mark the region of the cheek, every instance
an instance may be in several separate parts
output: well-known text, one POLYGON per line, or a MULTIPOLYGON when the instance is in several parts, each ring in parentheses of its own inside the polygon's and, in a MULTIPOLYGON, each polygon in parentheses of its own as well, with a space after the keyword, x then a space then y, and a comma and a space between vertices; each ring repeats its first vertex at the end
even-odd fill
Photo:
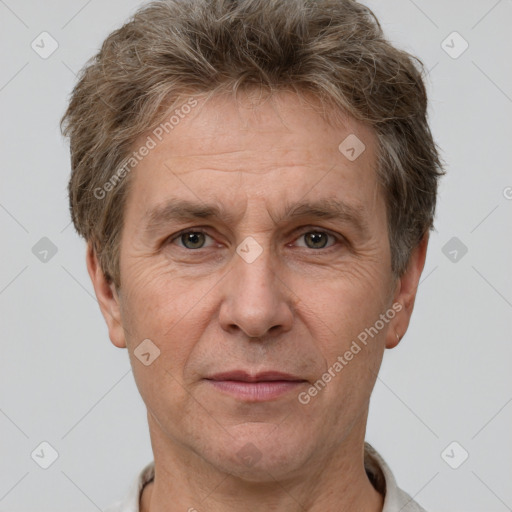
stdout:
POLYGON ((201 335, 201 324, 196 320, 200 308, 195 297, 191 296, 191 287, 155 269, 141 269, 131 275, 130 285, 125 292, 123 303, 123 325, 125 326, 127 345, 136 384, 143 399, 149 410, 162 421, 175 420, 187 408, 188 398, 183 377, 183 372, 196 342, 201 335), (150 364, 146 365, 140 349, 142 340, 151 339, 149 352, 158 354, 150 364))
POLYGON ((295 280, 291 287, 300 299, 303 305, 303 312, 309 311, 310 321, 324 324, 326 329, 331 333, 331 339, 340 340, 335 345, 337 349, 344 346, 348 340, 355 338, 361 330, 372 325, 387 308, 391 295, 392 290, 388 283, 389 279, 383 280, 383 273, 375 261, 375 264, 357 265, 331 270, 327 278, 311 280, 306 280, 299 276, 295 280))
POLYGON ((301 287, 298 279, 296 284, 299 296, 307 298, 300 307, 303 322, 309 325, 309 331, 317 333, 314 342, 322 355, 323 367, 318 376, 320 382, 318 386, 319 404, 324 403, 333 406, 333 421, 339 421, 349 410, 360 411, 362 406, 369 398, 382 360, 387 324, 376 332, 371 329, 386 311, 391 296, 387 280, 382 280, 383 274, 376 260, 372 265, 354 266, 335 273, 331 279, 315 283, 314 287, 301 287), (317 336, 320 331, 323 335, 317 336))
POLYGON ((165 332, 171 332, 180 317, 180 308, 174 296, 170 294, 162 279, 155 278, 156 274, 141 265, 134 265, 126 275, 125 285, 121 292, 121 311, 123 327, 125 331, 126 341, 134 369, 138 367, 139 363, 135 358, 138 348, 142 341, 148 339, 156 346, 160 353, 156 362, 161 362, 167 351, 163 342, 165 332))
POLYGON ((123 325, 127 327, 127 344, 131 355, 143 339, 149 339, 159 348, 160 354, 157 361, 158 365, 166 368, 169 373, 181 382, 183 378, 183 371, 196 344, 203 334, 212 313, 209 307, 208 294, 213 284, 208 280, 200 281, 178 277, 175 272, 170 272, 165 263, 150 266, 142 262, 133 264, 127 282, 129 282, 123 302, 123 325))
POLYGON ((168 328, 177 321, 177 317, 184 316, 192 306, 196 287, 192 287, 177 276, 175 272, 171 271, 164 261, 153 264, 148 264, 147 258, 140 258, 133 258, 131 264, 126 273, 126 303, 130 310, 130 316, 125 319, 131 322, 137 321, 137 325, 149 328, 168 328))

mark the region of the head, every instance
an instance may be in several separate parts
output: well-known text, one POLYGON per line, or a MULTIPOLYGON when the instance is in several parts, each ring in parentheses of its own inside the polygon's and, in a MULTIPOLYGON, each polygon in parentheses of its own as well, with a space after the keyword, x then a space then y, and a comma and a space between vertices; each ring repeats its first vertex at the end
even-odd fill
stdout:
POLYGON ((63 132, 70 137, 72 170, 69 186, 71 213, 76 229, 88 242, 87 264, 112 342, 129 350, 135 377, 159 447, 172 443, 229 472, 260 478, 267 472, 284 475, 300 471, 306 462, 319 466, 342 439, 362 440, 369 400, 385 348, 394 348, 407 329, 433 223, 441 163, 426 120, 427 102, 420 61, 387 43, 371 10, 352 0, 286 0, 282 1, 172 0, 150 3, 105 41, 100 51, 82 71, 63 121, 63 132), (254 374, 276 370, 293 375, 298 382, 283 394, 264 401, 235 398, 211 383, 213 375, 237 369, 254 374), (256 448, 258 463, 247 467, 239 454, 256 448), (139 358, 141 350, 150 355, 147 366, 139 358))

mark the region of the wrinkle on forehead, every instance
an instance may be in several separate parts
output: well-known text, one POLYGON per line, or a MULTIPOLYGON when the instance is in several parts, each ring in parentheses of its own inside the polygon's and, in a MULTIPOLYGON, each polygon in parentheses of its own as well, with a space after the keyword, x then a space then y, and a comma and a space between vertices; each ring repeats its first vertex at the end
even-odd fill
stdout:
POLYGON ((339 198, 353 204, 364 202, 368 209, 376 209, 379 198, 373 155, 374 146, 371 130, 355 120, 335 128, 310 107, 305 111, 301 110, 306 104, 295 95, 282 93, 269 110, 264 103, 255 107, 235 103, 232 98, 213 97, 176 126, 139 165, 135 172, 138 217, 170 197, 182 196, 202 201, 234 203, 235 198, 247 207, 248 201, 264 199, 258 211, 278 212, 284 202, 295 202, 307 194, 310 200, 334 197, 339 186, 339 198), (356 130, 357 135, 363 138, 366 148, 356 161, 349 161, 337 147, 350 132, 356 130))

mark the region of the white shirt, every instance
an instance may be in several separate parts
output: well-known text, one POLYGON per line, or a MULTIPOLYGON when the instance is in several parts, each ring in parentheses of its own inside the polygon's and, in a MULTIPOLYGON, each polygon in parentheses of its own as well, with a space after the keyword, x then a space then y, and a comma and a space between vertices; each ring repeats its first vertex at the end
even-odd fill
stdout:
MULTIPOLYGON (((380 493, 384 495, 384 503, 382 512, 427 512, 407 494, 398 487, 395 479, 390 469, 381 456, 369 443, 365 442, 364 449, 364 461, 365 469, 373 485, 380 493)), ((139 507, 141 491, 146 484, 153 480, 154 476, 154 461, 146 465, 132 485, 129 492, 124 500, 118 502, 104 511, 106 512, 141 512, 139 507)))

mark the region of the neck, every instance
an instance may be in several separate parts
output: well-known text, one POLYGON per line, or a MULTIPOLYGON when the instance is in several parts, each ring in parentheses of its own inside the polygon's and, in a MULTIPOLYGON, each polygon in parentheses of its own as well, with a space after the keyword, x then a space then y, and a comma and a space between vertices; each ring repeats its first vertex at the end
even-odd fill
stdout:
POLYGON ((189 449, 166 438, 149 416, 151 439, 155 456, 155 480, 144 487, 141 497, 140 512, 169 512, 169 504, 173 504, 173 510, 220 512, 238 512, 242 510, 261 512, 270 510, 282 512, 310 512, 341 511, 382 512, 384 498, 371 484, 364 467, 364 436, 366 424, 366 415, 364 415, 362 429, 354 428, 348 436, 337 446, 328 460, 314 460, 290 478, 277 480, 270 475, 266 480, 250 481, 219 471, 189 449))

